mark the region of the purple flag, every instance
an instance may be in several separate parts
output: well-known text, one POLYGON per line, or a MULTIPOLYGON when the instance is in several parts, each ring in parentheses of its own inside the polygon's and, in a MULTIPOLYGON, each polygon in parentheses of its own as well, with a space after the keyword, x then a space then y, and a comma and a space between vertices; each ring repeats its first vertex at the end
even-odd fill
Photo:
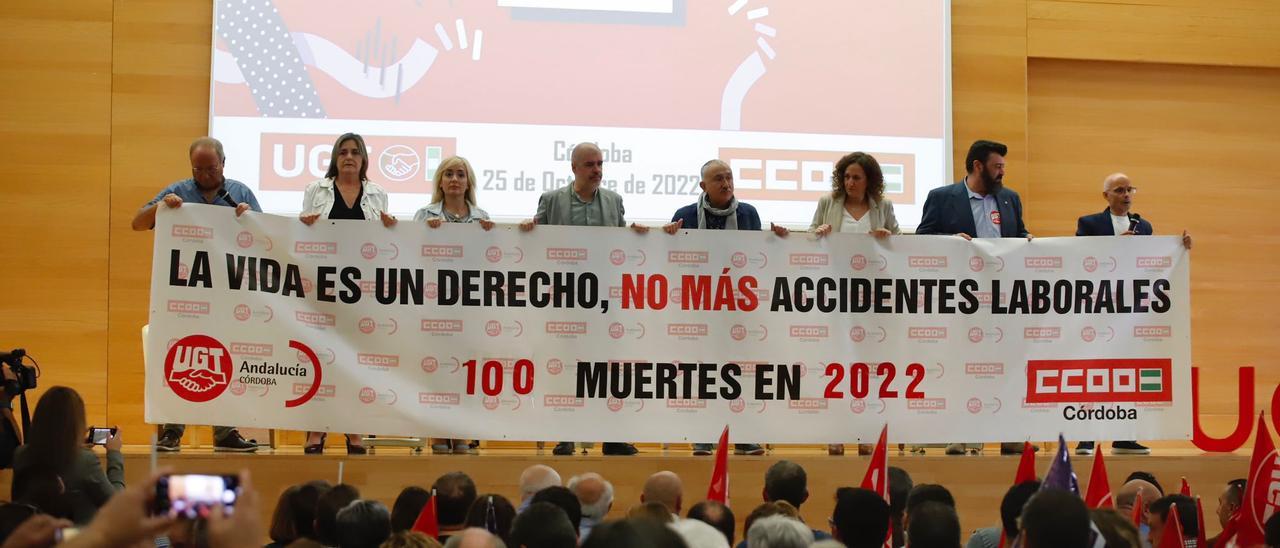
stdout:
POLYGON ((1059 440, 1059 448, 1044 478, 1040 490, 1059 489, 1066 490, 1077 495, 1081 495, 1076 474, 1074 472, 1070 460, 1066 441, 1060 433, 1059 440))

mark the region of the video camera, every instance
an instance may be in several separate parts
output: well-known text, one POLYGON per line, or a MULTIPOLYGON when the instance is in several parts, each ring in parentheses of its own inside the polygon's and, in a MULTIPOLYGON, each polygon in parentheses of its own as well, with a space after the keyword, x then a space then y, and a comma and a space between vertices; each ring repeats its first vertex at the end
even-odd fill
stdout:
POLYGON ((29 358, 24 349, 18 348, 8 352, 0 352, 0 362, 9 368, 14 375, 15 379, 4 379, 3 390, 10 397, 19 396, 27 390, 36 388, 39 375, 38 364, 32 359, 33 367, 23 364, 23 357, 29 358))

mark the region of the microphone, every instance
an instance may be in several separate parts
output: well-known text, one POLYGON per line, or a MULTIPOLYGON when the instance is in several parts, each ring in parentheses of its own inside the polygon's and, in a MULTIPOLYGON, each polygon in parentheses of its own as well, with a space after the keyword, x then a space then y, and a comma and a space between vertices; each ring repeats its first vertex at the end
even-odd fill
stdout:
POLYGON ((1137 235, 1137 230, 1140 224, 1141 218, 1139 214, 1133 213, 1129 213, 1128 215, 1130 222, 1129 231, 1137 235))
POLYGON ((217 198, 221 199, 227 203, 232 207, 238 207, 239 204, 230 197, 228 192, 225 187, 220 189, 217 198))

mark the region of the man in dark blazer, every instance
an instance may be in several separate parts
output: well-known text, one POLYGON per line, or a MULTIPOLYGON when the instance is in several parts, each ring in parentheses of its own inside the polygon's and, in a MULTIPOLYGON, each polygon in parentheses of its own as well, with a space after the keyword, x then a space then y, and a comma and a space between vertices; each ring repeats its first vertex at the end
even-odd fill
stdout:
POLYGON ((966 177, 959 182, 932 190, 926 200, 921 221, 915 234, 941 234, 956 235, 966 239, 994 237, 1031 237, 1023 221, 1021 199, 1016 192, 1003 186, 1007 148, 1004 144, 986 140, 978 140, 972 144, 966 158, 966 177))
MULTIPOLYGON (((966 157, 966 177, 960 181, 930 191, 923 208, 923 216, 915 234, 956 235, 968 240, 975 238, 1033 238, 1024 225, 1022 214, 1023 210, 1019 195, 1014 191, 1003 186, 1007 146, 994 141, 978 140, 971 145, 966 157)), ((983 444, 953 443, 947 446, 946 453, 952 455, 980 452, 983 444)), ((1001 452, 1007 454, 1019 453, 1022 449, 1022 442, 1001 443, 1001 452)))
MULTIPOLYGON (((1104 178, 1102 193, 1109 206, 1099 213, 1078 217, 1076 236, 1106 236, 1153 235, 1152 224, 1131 211, 1133 200, 1136 196, 1137 188, 1133 186, 1128 176, 1122 173, 1114 173, 1104 178)), ((1111 451, 1115 454, 1150 454, 1150 449, 1135 441, 1113 441, 1111 451)), ((1079 455, 1091 455, 1094 450, 1094 441, 1080 441, 1074 451, 1079 455)), ((1183 243, 1186 248, 1191 249, 1191 236, 1184 230, 1183 235, 1183 243)))

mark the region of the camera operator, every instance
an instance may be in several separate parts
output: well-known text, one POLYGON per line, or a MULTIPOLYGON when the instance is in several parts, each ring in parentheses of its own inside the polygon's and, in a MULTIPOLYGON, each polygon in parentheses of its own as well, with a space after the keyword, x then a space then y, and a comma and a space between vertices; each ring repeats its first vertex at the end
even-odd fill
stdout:
MULTIPOLYGON (((85 446, 87 429, 84 404, 79 394, 71 388, 56 386, 43 393, 36 406, 31 427, 26 433, 26 443, 15 452, 14 463, 13 500, 24 498, 24 478, 55 474, 62 479, 67 496, 86 499, 94 509, 101 507, 115 493, 124 489, 124 460, 121 452, 122 440, 121 434, 117 429, 105 441, 106 457, 105 471, 93 449, 85 446)), ((76 516, 81 519, 92 517, 90 513, 76 516)))

